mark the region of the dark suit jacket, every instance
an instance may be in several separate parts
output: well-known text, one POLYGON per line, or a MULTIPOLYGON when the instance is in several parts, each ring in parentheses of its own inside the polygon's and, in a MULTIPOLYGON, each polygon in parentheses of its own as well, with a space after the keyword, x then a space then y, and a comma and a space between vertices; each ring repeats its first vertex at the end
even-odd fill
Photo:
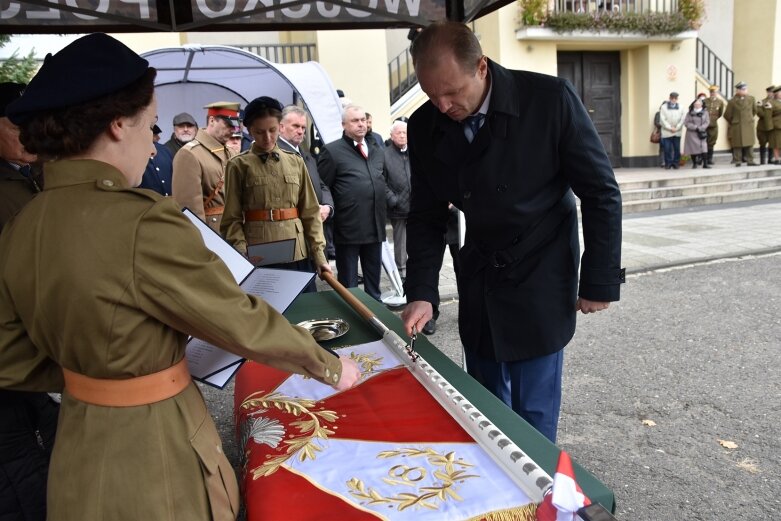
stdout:
POLYGON ((38 185, 28 178, 19 173, 19 171, 6 161, 0 158, 0 232, 8 221, 12 219, 40 190, 38 185))
POLYGON ((363 140, 369 146, 369 158, 365 160, 353 144, 353 140, 343 134, 342 138, 325 145, 317 159, 318 170, 324 182, 330 187, 335 205, 334 230, 334 243, 356 245, 385 241, 386 206, 383 150, 379 146, 367 139, 363 140))
POLYGON ((588 115, 569 83, 554 77, 522 71, 511 71, 489 61, 492 90, 487 118, 470 145, 465 138, 462 125, 449 119, 428 102, 417 110, 410 119, 408 129, 412 174, 412 197, 407 229, 408 260, 406 285, 407 301, 424 300, 438 304, 437 279, 442 259, 449 201, 465 212, 467 225, 465 245, 461 252, 459 329, 465 348, 500 361, 515 361, 553 353, 564 347, 574 334, 576 295, 595 301, 618 301, 623 274, 620 265, 621 227, 621 196, 606 153, 588 115), (531 236, 535 246, 525 257, 502 268, 494 267, 495 252, 512 248, 531 236), (580 287, 578 292, 579 250, 575 202, 571 190, 581 199, 585 248, 580 264, 580 287), (561 217, 545 219, 551 210, 561 217))
MULTIPOLYGON (((299 153, 304 161, 317 197, 318 201, 320 205, 328 205, 334 208, 334 201, 329 187, 322 181, 317 168, 317 161, 309 152, 305 151, 299 147, 299 153)), ((288 143, 282 139, 278 139, 278 145, 281 149, 296 153, 295 149, 288 143)))
POLYGON ((154 143, 156 150, 156 155, 149 160, 142 178, 139 188, 143 188, 150 189, 164 196, 170 196, 172 193, 172 188, 173 156, 167 146, 158 143, 154 143))

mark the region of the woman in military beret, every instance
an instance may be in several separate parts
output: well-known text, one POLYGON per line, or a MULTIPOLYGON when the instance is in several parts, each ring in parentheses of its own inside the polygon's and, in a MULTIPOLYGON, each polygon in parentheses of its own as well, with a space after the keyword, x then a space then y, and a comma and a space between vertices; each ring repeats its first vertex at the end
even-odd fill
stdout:
POLYGON ((356 365, 320 348, 305 329, 294 327, 261 300, 243 293, 222 261, 205 248, 200 235, 173 200, 147 190, 136 189, 151 151, 156 111, 153 83, 156 71, 123 44, 101 33, 80 38, 46 61, 21 98, 9 106, 7 114, 20 128, 20 139, 28 150, 50 160, 44 166, 47 185, 3 230, 0 245, 0 387, 20 390, 63 391, 58 431, 50 467, 47 504, 49 520, 233 520, 239 511, 237 484, 199 390, 190 379, 184 356, 188 335, 198 337, 234 353, 285 370, 303 374, 343 390, 353 384, 359 376, 356 365))
MULTIPOLYGON (((325 243, 319 204, 303 159, 294 152, 280 149, 277 143, 283 106, 276 99, 264 96, 251 101, 245 109, 244 124, 254 140, 251 149, 230 160, 226 168, 225 207, 220 229, 225 239, 239 251, 247 255, 249 245, 266 243, 288 239, 296 240, 292 262, 268 266, 313 273, 312 261, 319 272, 332 272, 324 253, 325 243)), ((316 291, 313 280, 307 291, 316 291)))

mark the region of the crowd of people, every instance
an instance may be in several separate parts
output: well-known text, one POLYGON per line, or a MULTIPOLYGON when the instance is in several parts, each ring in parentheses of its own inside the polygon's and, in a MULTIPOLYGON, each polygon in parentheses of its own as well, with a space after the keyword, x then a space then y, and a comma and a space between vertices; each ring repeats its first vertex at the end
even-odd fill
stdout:
MULTIPOLYGON (((22 461, 40 461, 24 472, 39 475, 49 460, 48 482, 37 482, 30 518, 39 520, 45 493, 49 519, 236 519, 240 493, 210 415, 187 370, 184 352, 188 336, 198 337, 235 354, 345 390, 356 384, 361 374, 354 360, 320 347, 306 330, 290 323, 260 299, 244 293, 180 210, 187 207, 253 262, 252 246, 280 240, 295 241, 293 257, 275 267, 321 273, 331 272, 328 246, 333 246, 338 278, 346 287, 357 286, 360 260, 366 293, 379 300, 381 248, 389 218, 408 303, 401 316, 407 333, 433 332, 439 302, 438 281, 445 245, 451 245, 459 288, 459 328, 469 373, 553 443, 557 436, 564 348, 574 334, 577 313, 601 312, 617 299, 626 275, 621 267, 621 196, 606 153, 586 111, 569 82, 551 76, 506 69, 483 54, 478 39, 465 24, 439 21, 414 34, 411 52, 419 83, 429 99, 409 120, 394 121, 387 143, 371 126, 371 117, 360 104, 344 104, 341 138, 320 147, 316 159, 303 146, 307 123, 305 111, 262 95, 242 109, 239 103, 219 101, 207 105, 202 129, 190 113, 176 114, 171 138, 161 146, 154 89, 155 69, 123 44, 104 34, 85 35, 47 59, 29 85, 5 89, 0 123, 4 180, 25 194, 0 225, 0 385, 14 410, 3 412, 0 464, 12 485, 2 488, 1 504, 16 509, 19 472, 9 472, 8 453, 23 449, 22 461), (29 436, 42 432, 51 407, 47 392, 62 393, 56 433, 30 444, 29 436), (581 259, 575 195, 580 198, 585 248, 581 259), (467 223, 463 248, 458 249, 457 212, 463 211, 467 223), (43 164, 42 178, 27 168, 37 157, 43 164)), ((675 125, 709 128, 707 117, 674 119, 674 102, 664 116, 672 139, 675 125)))
POLYGON ((719 132, 718 120, 723 117, 727 125, 727 137, 732 153, 732 164, 754 166, 764 164, 779 164, 781 160, 781 86, 768 85, 764 99, 758 100, 748 94, 748 86, 744 81, 735 84, 735 95, 725 103, 719 93, 718 85, 709 86, 709 94, 699 93, 686 110, 678 103, 679 93, 671 92, 668 100, 662 103, 654 119, 655 130, 651 141, 659 140, 664 169, 678 169, 681 163, 681 137, 686 130, 682 153, 691 157, 691 168, 710 168, 713 164, 713 155, 719 132), (755 162, 754 147, 758 143, 759 148, 759 162, 755 162))

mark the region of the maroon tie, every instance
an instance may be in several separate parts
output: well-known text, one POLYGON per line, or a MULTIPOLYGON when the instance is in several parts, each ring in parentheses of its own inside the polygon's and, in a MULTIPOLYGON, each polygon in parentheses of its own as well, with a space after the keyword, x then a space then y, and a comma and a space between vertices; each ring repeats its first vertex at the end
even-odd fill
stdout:
POLYGON ((358 143, 357 146, 360 152, 364 159, 368 159, 368 156, 365 150, 365 146, 364 142, 360 142, 362 143, 358 143))

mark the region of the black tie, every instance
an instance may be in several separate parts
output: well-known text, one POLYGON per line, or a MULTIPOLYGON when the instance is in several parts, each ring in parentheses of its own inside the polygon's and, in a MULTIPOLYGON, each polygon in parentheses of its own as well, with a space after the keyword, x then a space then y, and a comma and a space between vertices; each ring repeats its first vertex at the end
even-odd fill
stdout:
POLYGON ((478 114, 470 115, 463 121, 464 125, 464 133, 467 140, 471 143, 479 130, 485 115, 479 112, 478 114))
POLYGON ((277 163, 280 159, 279 154, 276 152, 264 152, 259 154, 259 156, 263 163, 265 164, 269 158, 270 157, 274 159, 277 163))

